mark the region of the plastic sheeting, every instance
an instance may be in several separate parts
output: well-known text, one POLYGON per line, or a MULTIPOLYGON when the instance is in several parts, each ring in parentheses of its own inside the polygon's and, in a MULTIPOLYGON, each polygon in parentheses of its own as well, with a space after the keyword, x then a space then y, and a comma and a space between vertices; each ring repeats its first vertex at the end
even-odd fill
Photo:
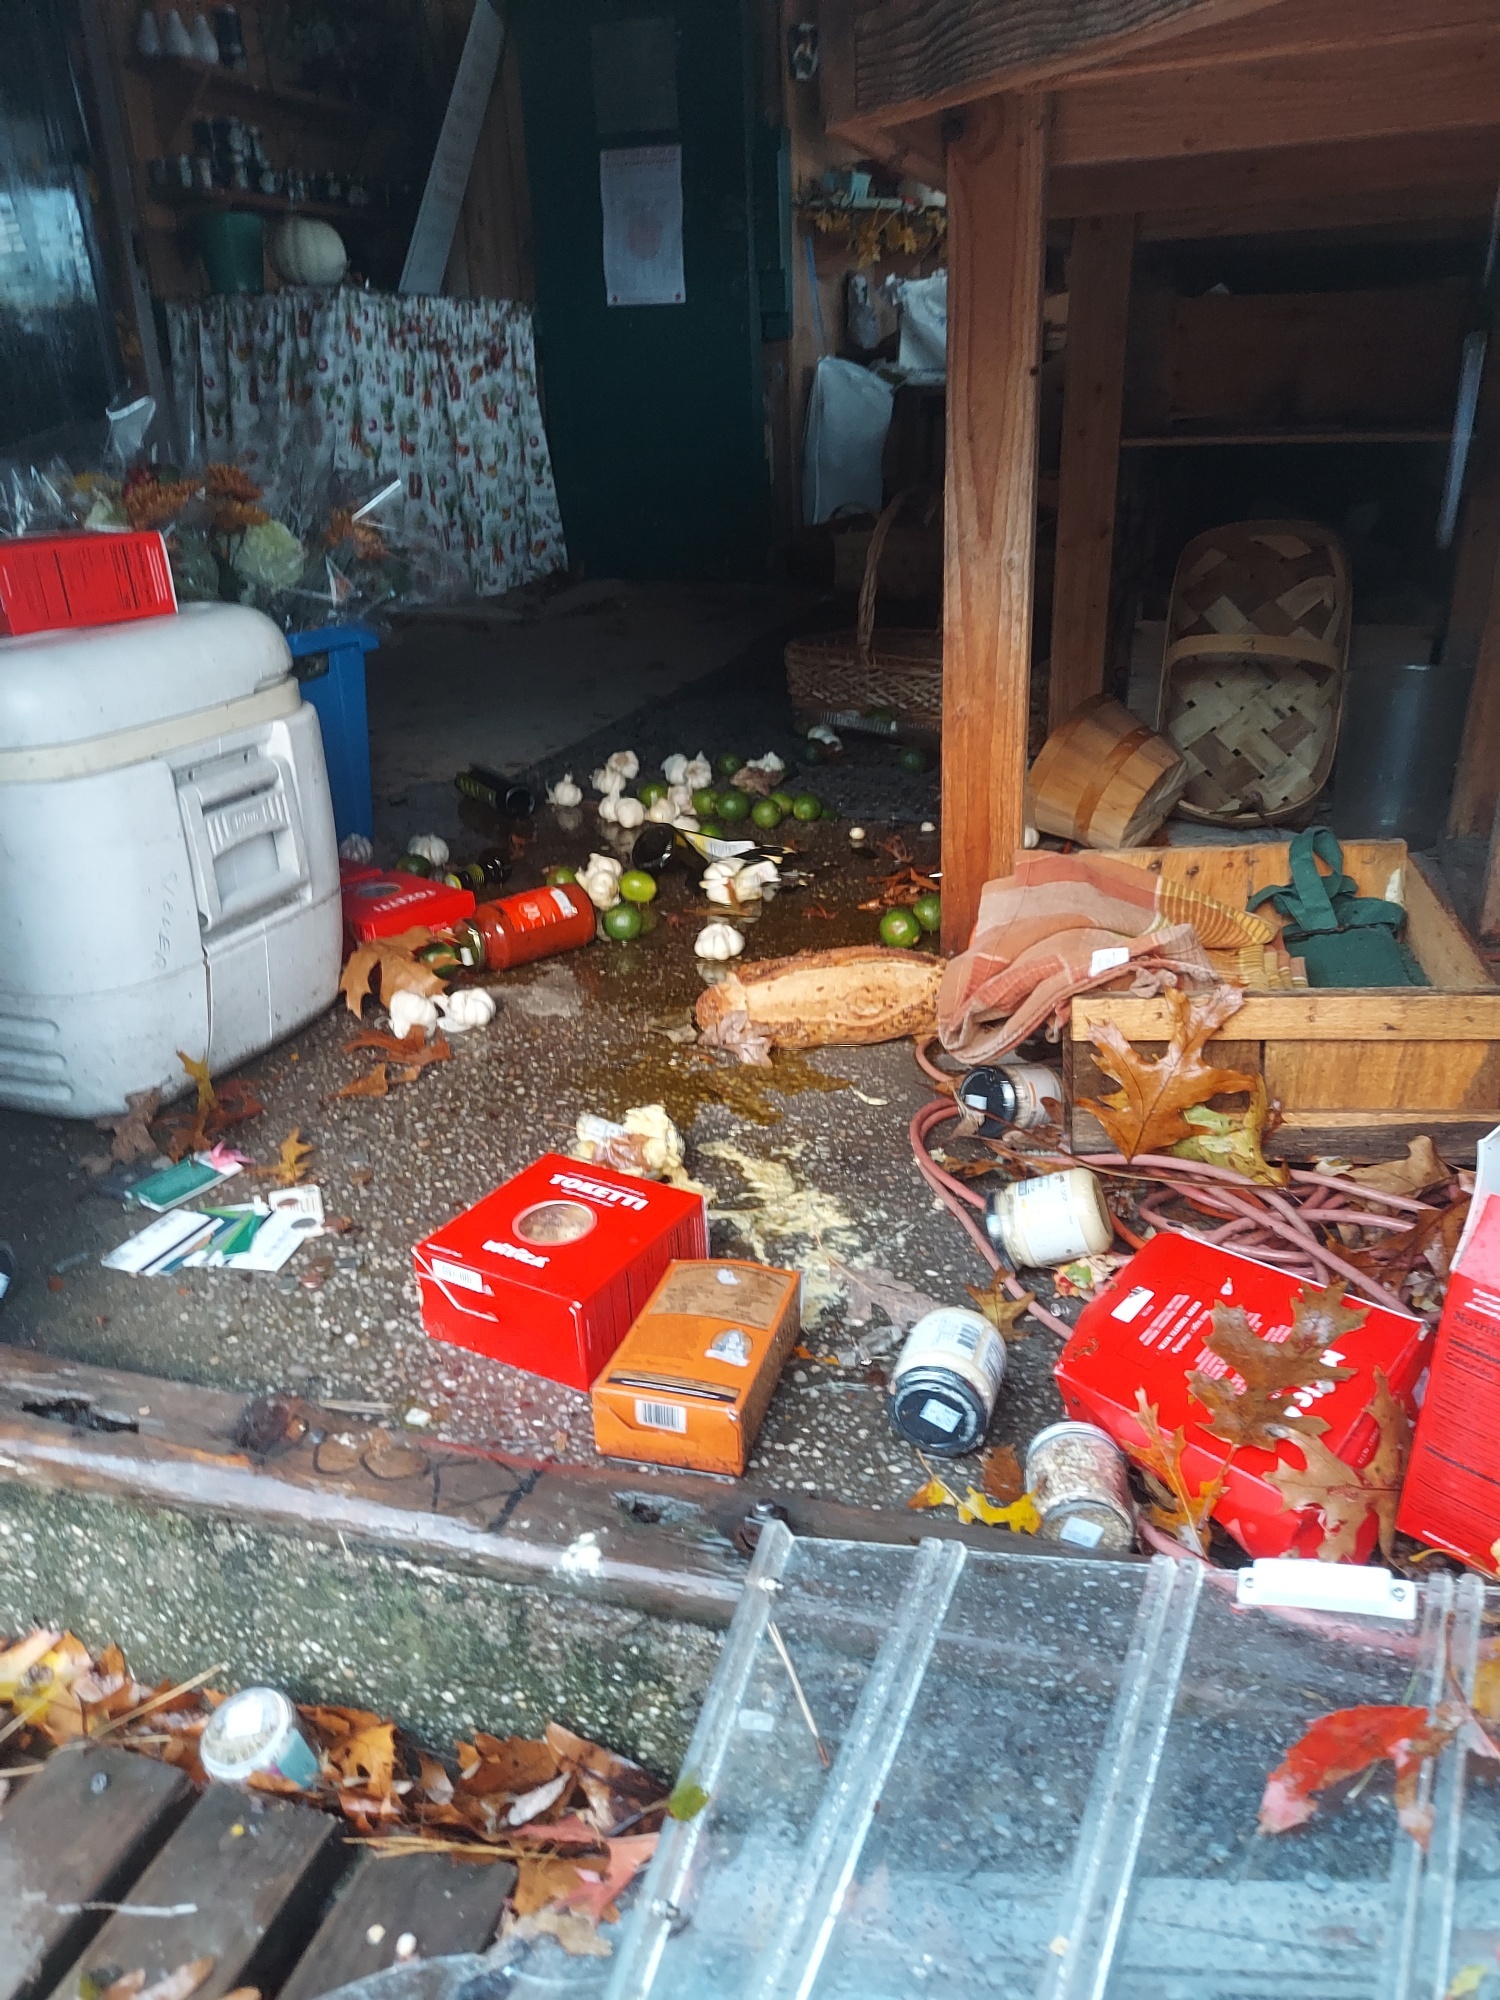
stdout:
POLYGON ((856 363, 827 356, 818 363, 808 407, 804 457, 804 521, 809 525, 818 525, 846 506, 878 514, 883 503, 882 459, 895 393, 887 381, 856 363))

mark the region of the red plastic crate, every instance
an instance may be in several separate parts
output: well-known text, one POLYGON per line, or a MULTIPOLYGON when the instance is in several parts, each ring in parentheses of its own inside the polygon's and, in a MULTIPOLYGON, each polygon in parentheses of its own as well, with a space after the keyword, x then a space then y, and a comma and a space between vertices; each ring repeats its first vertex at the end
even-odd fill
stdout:
POLYGON ((177 601, 164 538, 158 531, 123 533, 90 533, 0 541, 0 635, 21 636, 48 630, 96 626, 176 613, 177 601))
POLYGON ((585 1391, 614 1353, 673 1259, 702 1259, 708 1255, 706 1212, 702 1196, 550 1153, 415 1246, 413 1253, 426 1329, 431 1336, 585 1391))
MULTIPOLYGON (((1182 1468, 1193 1493, 1216 1475, 1229 1449, 1202 1426, 1206 1412, 1189 1391, 1187 1376, 1196 1369, 1214 1378, 1230 1371, 1205 1345, 1215 1304, 1243 1307, 1255 1333, 1269 1340, 1286 1338, 1297 1299, 1308 1287, 1302 1279, 1243 1255, 1172 1232, 1155 1236, 1084 1309, 1055 1367, 1068 1416, 1098 1424, 1134 1455, 1143 1441, 1136 1414, 1137 1390, 1157 1406, 1163 1432, 1186 1429, 1182 1468)), ((1355 1369, 1349 1378, 1308 1393, 1305 1400, 1328 1425, 1320 1441, 1347 1463, 1358 1467, 1372 1457, 1378 1437, 1374 1420, 1367 1414, 1377 1366, 1409 1409, 1431 1351, 1427 1328, 1421 1319, 1371 1304, 1363 1323, 1339 1342, 1337 1363, 1355 1369)), ((1288 1509, 1268 1477, 1279 1463, 1298 1468, 1305 1462, 1293 1439, 1275 1453, 1246 1447, 1235 1453, 1215 1516, 1252 1556, 1315 1555, 1323 1534, 1320 1516, 1288 1509)), ((1362 1530, 1358 1560, 1365 1560, 1374 1546, 1376 1523, 1372 1517, 1362 1530)), ((1366 1305, 1352 1295, 1345 1302, 1352 1310, 1366 1305)))

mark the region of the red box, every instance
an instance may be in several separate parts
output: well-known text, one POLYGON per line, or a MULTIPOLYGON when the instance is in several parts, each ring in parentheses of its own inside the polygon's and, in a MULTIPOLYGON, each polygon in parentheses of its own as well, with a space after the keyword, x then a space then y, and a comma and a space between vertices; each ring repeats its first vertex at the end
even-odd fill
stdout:
POLYGON ((345 930, 358 942, 399 935, 419 925, 439 930, 473 914, 476 905, 473 891, 412 875, 382 872, 372 868, 346 874, 341 867, 341 898, 345 930))
POLYGON ((673 1260, 707 1257, 706 1205, 699 1195, 550 1153, 424 1240, 413 1251, 425 1325, 429 1335, 585 1391, 613 1354, 673 1260))
POLYGON ((1397 1517, 1397 1527, 1418 1540, 1454 1554, 1492 1575, 1500 1574, 1500 1196, 1489 1195, 1451 1273, 1397 1517))
MULTIPOLYGON (((1228 1449, 1202 1427, 1203 1407, 1190 1393, 1186 1377, 1195 1369, 1215 1378, 1230 1371, 1204 1344, 1215 1305, 1243 1306, 1254 1332, 1269 1340, 1285 1339, 1305 1281, 1239 1253, 1175 1233, 1162 1233, 1148 1243, 1085 1308, 1055 1370, 1069 1416, 1097 1423, 1134 1456, 1142 1443, 1135 1407, 1138 1389, 1156 1406, 1165 1433, 1185 1428, 1184 1473, 1193 1493, 1216 1475, 1228 1449)), ((1345 1462, 1358 1467, 1373 1455, 1378 1431, 1366 1408, 1375 1392, 1374 1369, 1382 1369, 1394 1394, 1409 1405, 1428 1357, 1427 1327, 1420 1319, 1372 1304, 1363 1323, 1339 1344, 1336 1362, 1356 1372, 1308 1399, 1328 1425, 1320 1440, 1345 1462)), ((1290 1511, 1267 1476, 1281 1463, 1301 1468, 1303 1455, 1289 1439, 1276 1454, 1248 1447, 1235 1453, 1215 1516, 1252 1556, 1315 1555, 1323 1536, 1322 1520, 1312 1510, 1290 1511)), ((1358 1560, 1365 1561, 1376 1540, 1373 1516, 1362 1530, 1358 1560)))
POLYGON ((0 541, 0 634, 17 636, 53 629, 96 626, 176 613, 177 601, 164 538, 159 532, 91 533, 0 541))

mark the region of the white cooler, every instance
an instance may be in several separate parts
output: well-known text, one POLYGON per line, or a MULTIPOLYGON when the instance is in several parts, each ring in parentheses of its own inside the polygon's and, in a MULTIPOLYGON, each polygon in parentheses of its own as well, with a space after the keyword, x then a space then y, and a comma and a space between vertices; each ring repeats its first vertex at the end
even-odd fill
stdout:
POLYGON ((301 697, 285 638, 262 613, 231 605, 189 605, 170 618, 0 640, 0 1104, 81 1118, 123 1109, 127 1093, 158 1087, 175 1096, 185 1083, 179 1050, 221 1072, 277 1041, 326 1008, 336 994, 342 948, 338 858, 318 718, 301 697))

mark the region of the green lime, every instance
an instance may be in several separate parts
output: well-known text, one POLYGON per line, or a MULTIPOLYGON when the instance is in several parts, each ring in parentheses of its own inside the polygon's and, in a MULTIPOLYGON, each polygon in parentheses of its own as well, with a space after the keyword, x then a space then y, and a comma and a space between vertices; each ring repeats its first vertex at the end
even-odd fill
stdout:
POLYGON ((823 815, 823 806, 816 796, 805 792, 794 799, 792 807, 793 816, 800 822, 814 822, 823 815))
POLYGON ((619 882, 619 892, 627 903, 639 905, 651 902, 657 894, 657 884, 653 876, 644 870, 632 869, 623 873, 619 882))
POLYGON ((544 879, 547 886, 560 886, 576 882, 576 874, 573 868, 564 864, 560 864, 547 869, 544 879))
POLYGON ((721 820, 728 823, 734 823, 746 820, 750 815, 750 800, 747 794, 739 790, 731 788, 720 793, 718 800, 718 813, 721 820))
POLYGON ((642 911, 633 903, 623 901, 604 912, 602 921, 606 935, 616 941, 631 941, 640 935, 643 926, 642 911))
POLYGON ((887 726, 894 725, 897 719, 894 711, 888 707, 878 706, 866 710, 866 718, 869 722, 882 724, 887 726))
POLYGON ((909 909, 895 908, 886 912, 880 922, 879 933, 883 942, 891 947, 909 948, 915 946, 922 934, 922 928, 914 914, 909 909))
POLYGON ((771 796, 757 801, 751 809, 751 819, 758 828, 765 830, 771 830, 777 827, 785 816, 783 808, 771 796))
POLYGON ((745 760, 733 752, 725 752, 717 758, 715 768, 720 777, 729 778, 744 767, 745 760))
POLYGON ((724 835, 724 829, 716 820, 704 818, 700 820, 699 831, 702 836, 712 839, 722 839, 724 835))
POLYGON ((923 772, 927 767, 926 755, 919 746, 909 745, 902 748, 898 756, 898 765, 904 771, 915 774, 923 772))
POLYGON ((791 815, 794 808, 794 796, 784 790, 777 789, 769 794, 770 801, 775 804, 783 817, 791 815))
POLYGON ((924 931, 937 933, 941 925, 941 899, 937 893, 927 892, 918 897, 912 907, 912 913, 924 931))
POLYGON ((802 761, 809 765, 819 765, 825 761, 827 754, 826 746, 817 738, 809 738, 802 751, 802 761))
POLYGON ((395 865, 396 872, 425 877, 431 876, 432 871, 431 863, 424 857, 407 851, 400 856, 395 865))
POLYGON ((717 812, 719 801, 719 793, 711 787, 702 787, 692 793, 692 806, 694 814, 701 818, 717 812))
POLYGON ((642 804, 648 808, 666 797, 669 789, 666 783, 660 780, 650 780, 639 785, 636 792, 642 804))

